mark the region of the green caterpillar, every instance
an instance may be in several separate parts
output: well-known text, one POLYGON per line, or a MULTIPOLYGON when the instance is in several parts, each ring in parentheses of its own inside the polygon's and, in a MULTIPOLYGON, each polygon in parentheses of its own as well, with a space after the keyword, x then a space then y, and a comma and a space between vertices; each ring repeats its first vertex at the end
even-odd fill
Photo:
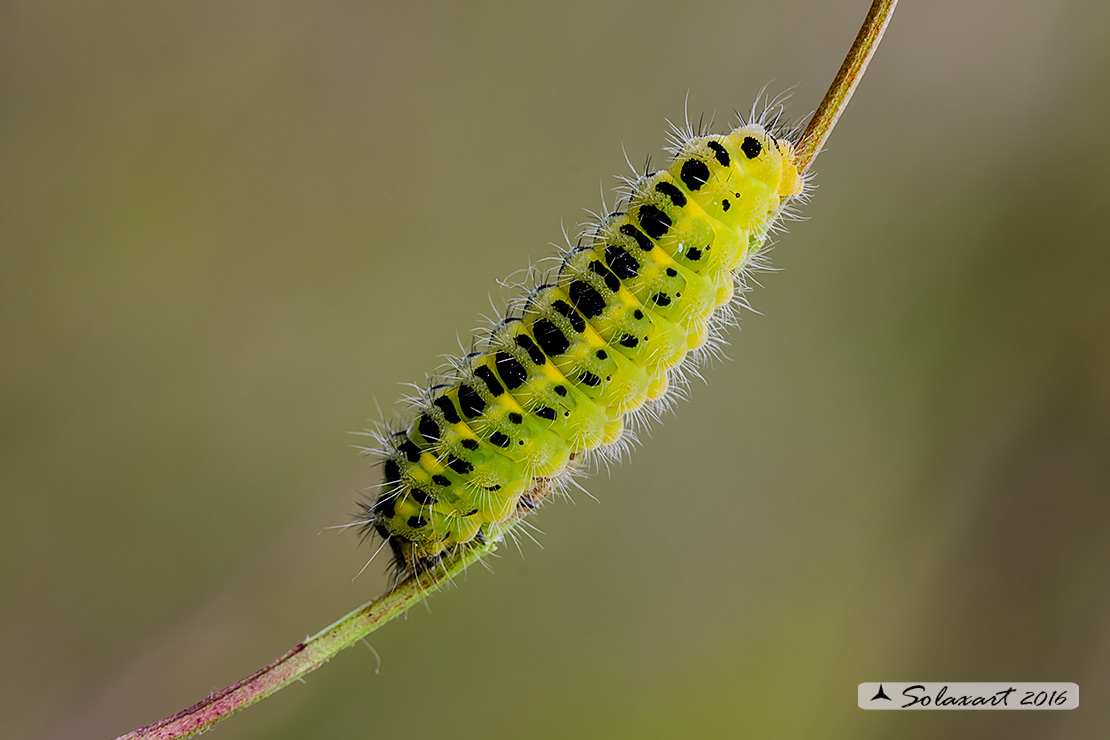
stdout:
POLYGON ((805 185, 795 163, 793 143, 754 122, 721 136, 676 132, 670 168, 629 181, 624 210, 604 216, 581 245, 565 253, 554 280, 529 292, 518 317, 511 315, 495 326, 477 351, 459 360, 454 376, 428 389, 416 402, 416 418, 404 430, 383 435, 384 482, 375 501, 363 508, 362 523, 390 543, 399 572, 421 571, 466 543, 500 537, 518 507, 534 508, 533 490, 567 475, 572 461, 591 450, 620 442, 628 417, 661 400, 691 352, 705 347, 736 295, 739 274, 763 245, 788 199, 802 194, 805 185))

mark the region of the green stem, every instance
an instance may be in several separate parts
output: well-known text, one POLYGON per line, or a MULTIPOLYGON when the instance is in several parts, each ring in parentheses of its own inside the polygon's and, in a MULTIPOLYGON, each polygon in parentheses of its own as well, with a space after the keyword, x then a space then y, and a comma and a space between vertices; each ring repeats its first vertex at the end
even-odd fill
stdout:
POLYGON ((421 601, 468 567, 496 549, 496 542, 485 545, 465 548, 453 559, 443 562, 442 566, 402 581, 383 595, 343 617, 333 624, 296 646, 264 668, 175 715, 121 736, 116 740, 130 740, 136 738, 157 738, 161 740, 176 740, 191 737, 210 728, 220 721, 256 703, 321 666, 334 656, 421 601))
MULTIPOLYGON (((401 614, 496 549, 498 540, 491 540, 485 544, 463 548, 454 556, 441 562, 437 567, 405 579, 377 599, 348 614, 253 674, 172 716, 121 736, 117 740, 156 738, 160 740, 184 740, 206 730, 222 720, 256 703, 318 668, 335 655, 401 614)), ((799 171, 804 173, 818 154, 848 102, 883 34, 897 0, 874 0, 857 38, 825 97, 798 144, 796 151, 799 171)), ((529 496, 538 503, 547 495, 548 485, 542 485, 529 496)), ((515 522, 504 525, 506 532, 515 522)))
POLYGON ((799 172, 805 174, 821 150, 851 98, 883 36, 898 0, 874 0, 854 42, 816 112, 810 121, 796 148, 796 162, 799 172))

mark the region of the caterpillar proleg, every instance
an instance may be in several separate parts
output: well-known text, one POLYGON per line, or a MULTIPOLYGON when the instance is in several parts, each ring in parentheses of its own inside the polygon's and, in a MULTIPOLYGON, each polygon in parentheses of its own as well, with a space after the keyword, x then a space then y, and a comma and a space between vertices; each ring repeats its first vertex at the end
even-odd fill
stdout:
POLYGON ((792 132, 781 130, 770 120, 782 107, 772 102, 764 114, 720 135, 672 127, 669 167, 626 181, 617 209, 603 216, 559 256, 559 266, 524 296, 518 306, 476 341, 476 350, 453 363, 453 370, 414 399, 414 416, 406 426, 380 435, 384 480, 376 499, 363 507, 364 527, 389 542, 399 573, 416 573, 468 543, 499 539, 516 511, 536 507, 535 491, 557 487, 569 475, 572 460, 618 447, 627 440, 626 429, 668 399, 668 391, 733 318, 735 302, 742 299, 744 273, 757 263, 769 235, 787 214, 789 201, 803 195, 806 183, 797 166, 792 132))

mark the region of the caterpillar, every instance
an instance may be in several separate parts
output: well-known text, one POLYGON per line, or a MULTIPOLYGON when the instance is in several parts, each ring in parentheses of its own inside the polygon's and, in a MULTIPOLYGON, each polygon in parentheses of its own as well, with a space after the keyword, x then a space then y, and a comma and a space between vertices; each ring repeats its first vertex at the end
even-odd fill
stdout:
POLYGON ((672 127, 669 167, 626 180, 619 207, 590 225, 577 244, 560 254, 558 267, 524 296, 517 306, 477 341, 475 351, 453 362, 453 369, 413 398, 414 414, 407 426, 379 434, 384 480, 374 501, 364 503, 359 518, 365 532, 378 534, 391 547, 397 573, 413 573, 429 568, 461 547, 502 537, 515 513, 538 506, 537 493, 565 480, 575 462, 588 452, 619 449, 631 428, 667 401, 669 391, 733 318, 733 307, 743 291, 743 278, 793 199, 803 195, 806 183, 796 164, 791 132, 781 132, 766 114, 721 135, 672 127))

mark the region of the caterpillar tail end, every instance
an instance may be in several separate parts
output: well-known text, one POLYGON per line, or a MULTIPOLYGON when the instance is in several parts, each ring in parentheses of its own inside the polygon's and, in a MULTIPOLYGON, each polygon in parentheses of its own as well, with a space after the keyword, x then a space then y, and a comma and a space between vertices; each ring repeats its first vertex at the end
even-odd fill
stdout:
POLYGON ((793 144, 784 139, 778 139, 777 144, 783 159, 783 170, 778 192, 779 197, 784 200, 801 194, 804 188, 804 175, 800 173, 797 166, 795 150, 793 144))

